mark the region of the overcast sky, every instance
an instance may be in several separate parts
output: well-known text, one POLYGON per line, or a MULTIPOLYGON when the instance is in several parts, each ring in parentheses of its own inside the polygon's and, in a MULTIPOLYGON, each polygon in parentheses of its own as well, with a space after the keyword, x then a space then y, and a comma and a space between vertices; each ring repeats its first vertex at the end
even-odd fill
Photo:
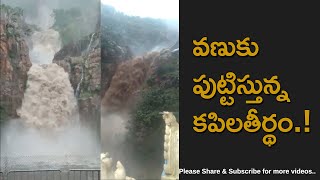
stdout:
POLYGON ((107 4, 112 6, 119 11, 120 11, 128 15, 157 18, 174 20, 178 20, 179 18, 179 0, 101 0, 102 4, 107 4))

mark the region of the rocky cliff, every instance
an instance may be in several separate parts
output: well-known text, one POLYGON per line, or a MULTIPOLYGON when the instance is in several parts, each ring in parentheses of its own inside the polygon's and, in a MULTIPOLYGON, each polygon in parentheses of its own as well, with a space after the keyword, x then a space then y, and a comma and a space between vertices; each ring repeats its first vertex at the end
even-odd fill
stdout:
POLYGON ((13 118, 17 117, 16 109, 20 107, 21 105, 25 88, 27 79, 27 73, 32 64, 29 57, 29 50, 25 38, 31 34, 31 30, 25 22, 24 23, 22 10, 18 8, 12 8, 5 5, 1 5, 0 42, 0 101, 0 106, 1 120, 4 120, 8 118, 13 118))
POLYGON ((133 102, 136 102, 140 95, 143 89, 147 89, 151 87, 151 83, 161 86, 172 81, 175 81, 176 79, 168 77, 162 77, 163 70, 168 71, 164 65, 172 63, 172 59, 176 57, 176 54, 167 49, 160 50, 162 51, 148 53, 143 56, 120 62, 114 64, 115 68, 114 71, 115 71, 111 77, 101 77, 104 78, 110 78, 110 84, 105 93, 102 99, 102 109, 109 112, 121 111, 121 109, 127 109, 133 106, 133 102))
POLYGON ((80 119, 84 122, 88 122, 92 125, 98 127, 100 119, 100 100, 101 78, 101 60, 100 35, 99 31, 91 34, 79 41, 74 43, 71 43, 65 46, 58 52, 55 55, 53 62, 59 65, 64 68, 69 75, 70 81, 72 85, 78 100, 79 111, 80 115, 80 119))

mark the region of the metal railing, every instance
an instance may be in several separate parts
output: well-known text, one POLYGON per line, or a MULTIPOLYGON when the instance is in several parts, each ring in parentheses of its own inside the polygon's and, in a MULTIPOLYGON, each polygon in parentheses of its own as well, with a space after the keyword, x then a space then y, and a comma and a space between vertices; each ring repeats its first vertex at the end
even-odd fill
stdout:
POLYGON ((6 173, 6 172, 18 170, 41 170, 45 169, 56 170, 61 170, 68 169, 66 170, 77 169, 96 169, 100 168, 100 160, 98 155, 83 156, 77 155, 65 155, 57 156, 53 155, 33 156, 27 156, 18 155, 14 156, 0 156, 0 172, 6 173))
POLYGON ((55 170, 20 170, 10 171, 6 174, 2 172, 0 172, 0 180, 100 180, 100 170, 98 169, 72 169, 67 171, 55 170))
POLYGON ((0 156, 0 180, 100 180, 100 160, 98 155, 83 156, 67 155, 62 156, 18 156, 12 157, 4 156, 0 156))
POLYGON ((31 170, 24 170, 20 171, 11 171, 6 174, 7 180, 61 180, 61 171, 59 170, 31 170))
POLYGON ((100 180, 100 170, 84 169, 73 169, 75 170, 70 170, 68 174, 68 180, 100 180))

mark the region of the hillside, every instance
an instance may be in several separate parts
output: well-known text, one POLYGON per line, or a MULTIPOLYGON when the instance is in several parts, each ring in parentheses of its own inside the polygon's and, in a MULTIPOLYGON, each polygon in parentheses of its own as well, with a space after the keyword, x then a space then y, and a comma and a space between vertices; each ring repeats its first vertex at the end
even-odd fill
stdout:
POLYGON ((168 26, 164 20, 131 16, 118 12, 113 8, 109 6, 102 6, 101 23, 101 30, 102 74, 101 78, 102 88, 102 120, 101 124, 102 136, 102 149, 111 153, 113 158, 121 161, 126 168, 128 175, 137 179, 151 179, 160 178, 163 168, 163 159, 164 123, 159 112, 166 111, 171 111, 178 115, 179 107, 179 51, 172 51, 179 47, 178 40, 179 36, 178 31, 173 28, 168 26))

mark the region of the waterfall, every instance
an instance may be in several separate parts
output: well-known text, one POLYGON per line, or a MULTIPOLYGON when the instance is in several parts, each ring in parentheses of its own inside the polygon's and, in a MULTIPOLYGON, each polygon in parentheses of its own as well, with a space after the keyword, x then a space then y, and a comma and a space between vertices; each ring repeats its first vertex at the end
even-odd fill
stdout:
POLYGON ((84 55, 85 61, 83 65, 82 64, 81 73, 81 77, 79 83, 78 82, 76 90, 75 95, 78 99, 80 95, 80 88, 84 78, 84 69, 87 64, 88 58, 89 58, 89 54, 91 49, 92 41, 93 43, 93 38, 95 34, 94 32, 91 36, 89 44, 85 52, 84 52, 85 54, 84 55))
POLYGON ((19 115, 25 124, 38 128, 42 128, 55 129, 64 126, 69 123, 69 119, 73 119, 71 117, 76 109, 76 100, 73 94, 73 89, 70 83, 68 73, 65 72, 64 69, 56 64, 48 64, 42 65, 34 64, 28 73, 27 89, 24 94, 23 102, 21 108, 17 111, 19 115))
POLYGON ((38 31, 34 32, 31 37, 31 45, 30 43, 31 49, 29 53, 30 57, 30 58, 33 64, 47 64, 51 63, 53 58, 54 58, 55 53, 59 51, 61 47, 61 42, 59 32, 56 31, 52 29, 45 29, 47 30, 38 31))
POLYGON ((32 21, 36 22, 40 27, 40 29, 32 34, 29 45, 30 49, 29 53, 32 65, 28 73, 27 87, 25 91, 22 103, 21 108, 17 110, 17 113, 26 125, 39 129, 56 129, 64 126, 70 122, 71 117, 76 109, 76 99, 73 94, 73 89, 70 82, 68 73, 64 71, 64 69, 56 64, 51 63, 55 53, 59 51, 61 47, 60 33, 51 28, 55 18, 51 16, 52 12, 49 8, 42 4, 38 10, 44 16, 40 16, 32 21))
MULTIPOLYGON (((37 25, 37 31, 33 33, 28 41, 29 54, 32 65, 29 70, 27 76, 27 82, 21 106, 17 111, 19 117, 6 122, 1 126, 0 137, 0 171, 25 170, 36 170, 45 168, 49 169, 80 168, 95 168, 99 166, 98 160, 98 155, 100 152, 100 143, 96 136, 96 132, 80 123, 76 97, 67 72, 60 66, 52 62, 54 56, 61 48, 61 41, 59 33, 51 27, 54 20, 52 13, 52 9, 48 8, 46 4, 40 4, 38 10, 38 16, 33 19, 29 19, 29 23, 37 25)), ((91 41, 86 53, 90 50, 92 39, 91 41)))
POLYGON ((61 43, 60 34, 56 30, 52 29, 52 27, 55 21, 54 16, 52 16, 53 11, 45 4, 40 3, 40 4, 37 10, 38 10, 38 16, 34 18, 30 19, 31 18, 27 18, 28 23, 36 25, 39 29, 39 30, 33 33, 30 40, 29 41, 28 46, 30 49, 29 54, 32 64, 50 64, 52 61, 54 57, 55 53, 59 51, 61 47, 61 43))

